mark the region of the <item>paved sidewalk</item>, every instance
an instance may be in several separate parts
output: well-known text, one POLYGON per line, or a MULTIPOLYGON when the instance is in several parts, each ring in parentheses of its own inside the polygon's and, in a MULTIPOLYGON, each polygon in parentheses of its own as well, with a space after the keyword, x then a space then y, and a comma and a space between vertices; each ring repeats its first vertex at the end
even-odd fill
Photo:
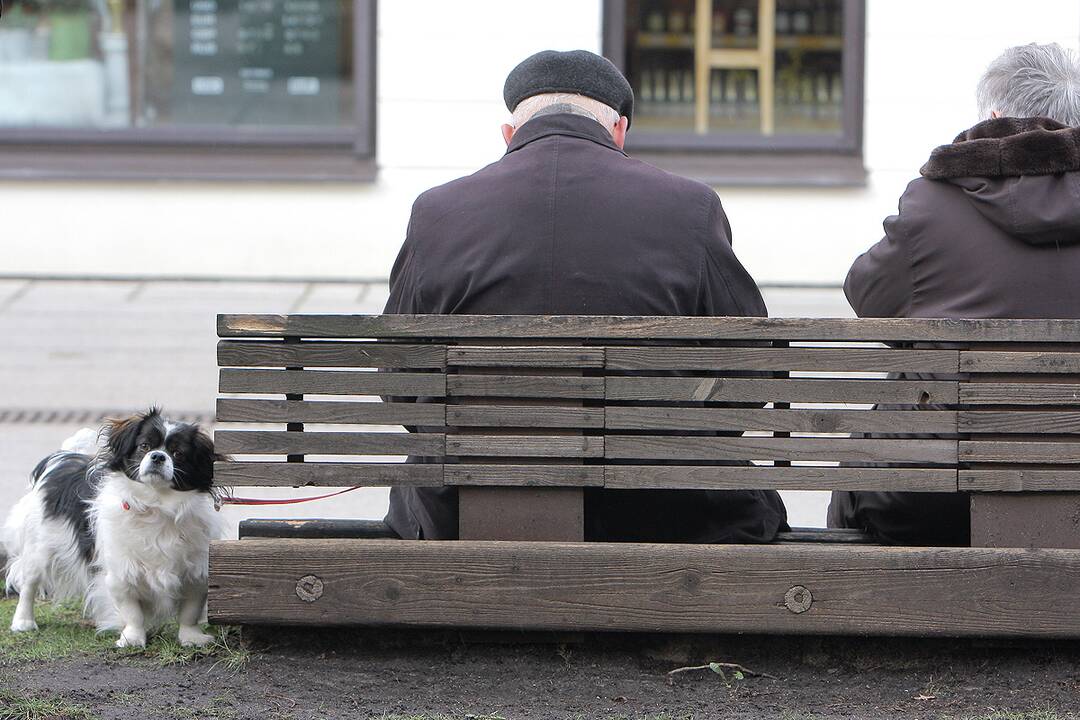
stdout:
MULTIPOLYGON (((233 282, 97 282, 51 281, 0 281, 0 469, 0 517, 25 490, 27 474, 40 458, 58 447, 64 438, 104 414, 126 414, 158 403, 173 417, 210 423, 213 417, 217 383, 215 318, 220 312, 295 313, 380 313, 388 293, 385 284, 261 283, 233 282)), ((365 489, 333 501, 282 508, 227 508, 231 522, 248 515, 291 517, 317 516, 379 518, 385 513, 387 490, 365 489)), ((850 316, 840 289, 765 289, 766 300, 773 316, 850 316)), ((795 525, 823 525, 825 493, 784 493, 795 525)), ((288 490, 259 492, 265 496, 287 496, 305 492, 288 490)))

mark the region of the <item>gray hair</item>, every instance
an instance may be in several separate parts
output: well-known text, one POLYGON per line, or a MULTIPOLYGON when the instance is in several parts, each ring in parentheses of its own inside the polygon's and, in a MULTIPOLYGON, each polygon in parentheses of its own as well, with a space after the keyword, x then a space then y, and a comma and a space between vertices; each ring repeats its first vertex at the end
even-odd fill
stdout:
POLYGON ((1034 43, 1010 48, 992 62, 978 83, 977 94, 980 118, 989 119, 993 110, 1007 117, 1048 117, 1071 127, 1080 127, 1080 65, 1075 54, 1055 43, 1040 45, 1034 43))
POLYGON ((529 97, 521 101, 514 110, 511 123, 515 128, 519 128, 543 110, 556 105, 569 105, 582 114, 595 120, 610 131, 620 121, 620 115, 617 110, 597 100, 579 94, 567 93, 546 93, 529 97))

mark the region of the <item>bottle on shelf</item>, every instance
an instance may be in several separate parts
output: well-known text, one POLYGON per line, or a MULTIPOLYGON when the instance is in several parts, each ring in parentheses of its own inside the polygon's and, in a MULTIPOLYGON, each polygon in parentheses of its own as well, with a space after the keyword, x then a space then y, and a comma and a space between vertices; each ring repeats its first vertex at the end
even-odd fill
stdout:
POLYGON ((639 92, 641 99, 644 103, 650 103, 654 100, 653 83, 653 73, 648 69, 643 69, 640 76, 640 83, 639 92))
POLYGON ((829 0, 817 0, 816 3, 812 20, 812 28, 813 34, 820 36, 825 36, 829 34, 830 26, 830 4, 829 0))
POLYGON ((733 14, 733 31, 736 36, 742 38, 750 37, 754 34, 755 28, 756 13, 749 2, 740 2, 736 7, 733 14))
POLYGON ((792 20, 791 11, 788 5, 781 0, 777 2, 775 14, 775 32, 779 35, 787 35, 791 33, 791 24, 792 20))
POLYGON ((792 33, 796 35, 804 35, 809 34, 812 22, 810 0, 797 0, 796 4, 793 11, 791 25, 792 33))

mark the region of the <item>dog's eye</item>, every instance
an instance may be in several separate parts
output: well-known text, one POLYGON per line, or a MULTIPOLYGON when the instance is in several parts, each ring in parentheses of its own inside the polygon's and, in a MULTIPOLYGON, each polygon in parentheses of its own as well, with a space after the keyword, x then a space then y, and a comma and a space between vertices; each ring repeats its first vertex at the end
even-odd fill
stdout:
POLYGON ((177 450, 173 452, 173 456, 174 460, 178 460, 182 459, 183 455, 183 451, 179 450, 177 450))
POLYGON ((138 449, 139 451, 144 453, 149 451, 150 450, 150 446, 148 443, 144 442, 139 444, 138 449))

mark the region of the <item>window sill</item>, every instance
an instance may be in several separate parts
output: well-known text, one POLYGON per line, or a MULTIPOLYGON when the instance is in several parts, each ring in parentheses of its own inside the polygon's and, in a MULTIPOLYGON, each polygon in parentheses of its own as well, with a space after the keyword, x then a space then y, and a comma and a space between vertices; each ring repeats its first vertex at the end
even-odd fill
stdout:
POLYGON ((864 187, 867 183, 867 173, 860 155, 829 153, 664 152, 650 151, 635 152, 630 150, 630 155, 667 171, 715 186, 790 187, 864 187))
POLYGON ((262 181, 277 182, 310 181, 370 182, 376 178, 377 168, 374 158, 356 156, 350 147, 335 146, 319 147, 255 147, 202 145, 196 146, 103 146, 88 144, 31 144, 0 148, 0 180, 99 180, 262 181))

